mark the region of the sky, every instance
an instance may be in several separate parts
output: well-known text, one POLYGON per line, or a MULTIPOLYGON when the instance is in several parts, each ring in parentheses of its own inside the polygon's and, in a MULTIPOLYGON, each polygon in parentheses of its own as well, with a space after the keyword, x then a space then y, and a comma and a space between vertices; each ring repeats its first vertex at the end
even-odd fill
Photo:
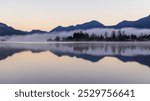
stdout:
POLYGON ((60 25, 63 26, 74 25, 86 22, 93 20, 97 20, 105 25, 114 25, 123 20, 136 20, 143 17, 150 15, 150 0, 0 0, 0 22, 4 23, 17 29, 23 30, 26 31, 30 31, 33 29, 39 29, 49 31, 54 28, 60 25))

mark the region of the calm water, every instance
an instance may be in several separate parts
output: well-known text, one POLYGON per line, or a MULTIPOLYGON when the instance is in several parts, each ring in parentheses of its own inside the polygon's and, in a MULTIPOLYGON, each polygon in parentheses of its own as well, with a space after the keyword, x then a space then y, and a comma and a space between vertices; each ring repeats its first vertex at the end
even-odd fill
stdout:
POLYGON ((143 84, 150 84, 150 43, 132 43, 126 42, 128 43, 46 43, 40 44, 36 43, 10 43, 12 44, 6 43, 0 43, 0 84, 7 83, 15 83, 23 84, 21 83, 30 84, 87 84, 118 84, 122 83, 129 84, 134 83, 134 84, 138 83, 143 84))

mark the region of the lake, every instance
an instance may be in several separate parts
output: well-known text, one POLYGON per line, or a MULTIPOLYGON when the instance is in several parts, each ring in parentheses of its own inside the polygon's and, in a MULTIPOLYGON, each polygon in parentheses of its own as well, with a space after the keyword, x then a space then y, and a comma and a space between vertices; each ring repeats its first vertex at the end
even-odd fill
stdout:
POLYGON ((77 43, 71 42, 73 43, 69 43, 64 43, 0 43, 0 83, 3 84, 150 84, 150 42, 97 42, 93 43, 87 42, 77 43))

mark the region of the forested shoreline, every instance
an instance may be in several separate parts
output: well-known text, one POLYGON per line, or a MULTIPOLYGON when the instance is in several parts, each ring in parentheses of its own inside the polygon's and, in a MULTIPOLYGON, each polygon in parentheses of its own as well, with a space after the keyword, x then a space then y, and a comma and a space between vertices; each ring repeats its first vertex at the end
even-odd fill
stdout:
POLYGON ((106 31, 105 34, 98 35, 94 33, 90 35, 87 33, 81 32, 83 31, 77 32, 76 32, 72 35, 74 36, 62 37, 62 38, 58 36, 54 37, 56 38, 54 39, 49 38, 47 41, 150 41, 150 34, 143 34, 136 36, 138 35, 130 34, 130 35, 126 33, 124 32, 126 31, 122 31, 121 30, 117 31, 112 31, 111 35, 108 35, 108 34, 106 31))

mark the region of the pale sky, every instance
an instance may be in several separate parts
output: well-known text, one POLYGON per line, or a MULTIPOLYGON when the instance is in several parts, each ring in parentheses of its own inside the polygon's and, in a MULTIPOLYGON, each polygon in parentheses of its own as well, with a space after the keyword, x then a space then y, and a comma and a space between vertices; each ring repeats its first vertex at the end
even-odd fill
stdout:
POLYGON ((105 25, 113 25, 123 20, 136 20, 143 17, 150 15, 150 0, 0 0, 0 22, 4 23, 17 29, 19 29, 29 31, 33 29, 38 29, 50 31, 50 30, 59 25, 66 26, 70 25, 74 25, 86 22, 93 20, 97 20, 105 25))

